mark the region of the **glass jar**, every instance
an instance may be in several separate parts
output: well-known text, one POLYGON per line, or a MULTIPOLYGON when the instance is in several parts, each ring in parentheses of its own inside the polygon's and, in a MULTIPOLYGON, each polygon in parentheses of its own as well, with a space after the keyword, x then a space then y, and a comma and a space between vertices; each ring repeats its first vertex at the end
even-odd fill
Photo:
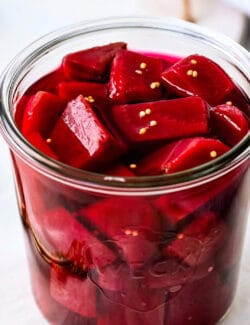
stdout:
MULTIPOLYGON (((10 148, 19 210, 23 223, 33 291, 37 303, 46 319, 52 324, 139 325, 213 324, 222 319, 233 301, 239 272, 240 260, 247 216, 249 211, 249 134, 230 151, 212 162, 181 172, 170 175, 147 177, 116 177, 79 170, 51 159, 37 150, 22 136, 13 118, 17 103, 28 88, 43 76, 58 68, 64 55, 70 52, 118 41, 126 41, 131 49, 183 57, 193 53, 203 54, 218 63, 233 79, 245 94, 249 94, 249 56, 245 50, 230 40, 180 20, 136 17, 124 17, 83 23, 54 32, 40 39, 21 52, 8 66, 1 79, 1 131, 10 148)), ((249 105, 244 112, 249 115, 249 105)))

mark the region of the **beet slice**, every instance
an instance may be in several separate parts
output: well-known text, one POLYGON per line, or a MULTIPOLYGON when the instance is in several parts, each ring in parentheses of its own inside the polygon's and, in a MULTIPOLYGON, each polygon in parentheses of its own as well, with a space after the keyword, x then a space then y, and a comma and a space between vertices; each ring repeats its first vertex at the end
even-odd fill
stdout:
POLYGON ((91 106, 105 109, 109 103, 109 100, 107 86, 106 84, 85 82, 73 81, 69 81, 67 82, 62 82, 58 84, 58 93, 59 97, 63 99, 63 100, 70 101, 74 99, 79 95, 83 95, 86 100, 91 104, 91 106))
POLYGON ((126 48, 126 43, 122 42, 117 42, 109 44, 95 47, 72 53, 69 54, 64 57, 62 64, 65 75, 72 79, 80 80, 93 81, 104 81, 107 77, 112 60, 118 50, 126 48))
POLYGON ((197 95, 201 97, 211 105, 219 105, 234 87, 233 82, 223 69, 216 63, 210 59, 204 56, 196 54, 193 54, 181 60, 162 73, 162 79, 168 89, 175 94, 181 96, 197 95))
POLYGON ((162 96, 161 75, 164 67, 164 62, 160 59, 149 57, 139 53, 125 50, 120 50, 116 55, 112 63, 112 66, 110 74, 109 87, 110 97, 113 102, 121 104, 135 102, 147 101, 160 99, 162 96))
POLYGON ((118 198, 118 197, 100 201, 80 210, 80 213, 83 219, 88 220, 95 226, 96 232, 100 231, 104 233, 110 241, 115 243, 121 250, 121 258, 124 258, 128 263, 131 269, 135 269, 139 266, 143 265, 157 253, 159 236, 161 229, 160 221, 150 203, 142 199, 136 198, 118 198))
POLYGON ((138 162, 136 171, 138 175, 151 175, 168 174, 177 172, 192 168, 213 160, 228 151, 230 149, 220 141, 216 139, 200 137, 196 137, 194 138, 188 138, 179 140, 166 145, 157 150, 147 157, 138 162))
POLYGON ((187 98, 168 100, 164 100, 137 104, 121 105, 113 106, 112 111, 113 120, 120 130, 129 141, 136 142, 145 142, 143 141, 170 139, 198 135, 204 135, 209 132, 208 119, 208 108, 206 103, 199 97, 187 97, 187 98))
POLYGON ((221 220, 213 213, 207 213, 207 214, 198 216, 198 217, 177 235, 175 240, 168 244, 163 250, 163 254, 170 257, 174 256, 188 265, 195 267, 205 262, 215 256, 216 252, 220 249, 227 235, 227 229, 225 223, 221 220))
POLYGON ((232 105, 224 104, 216 107, 211 111, 212 127, 214 134, 218 135, 222 140, 230 146, 234 146, 247 134, 249 127, 248 122, 246 118, 242 112, 236 107, 232 105))
POLYGON ((38 132, 45 138, 49 135, 64 108, 65 108, 65 103, 59 97, 48 92, 42 91, 38 91, 35 95, 31 96, 25 108, 23 116, 22 129, 23 136, 27 136, 29 133, 38 132))
POLYGON ((54 252, 62 256, 72 262, 72 266, 76 267, 76 270, 86 272, 89 267, 91 267, 94 259, 97 266, 101 268, 112 262, 116 259, 116 256, 111 249, 101 242, 87 229, 75 219, 73 214, 61 207, 60 207, 47 211, 43 216, 42 221, 44 232, 44 236, 54 252))
POLYGON ((74 100, 70 101, 54 128, 50 136, 52 148, 59 157, 61 161, 74 167, 91 169, 95 169, 99 164, 99 169, 109 162, 116 159, 122 151, 119 144, 100 121, 91 107, 88 101, 87 102, 81 94, 74 100))
POLYGON ((50 292, 52 297, 58 302, 70 310, 83 316, 87 318, 92 318, 96 317, 96 286, 87 278, 82 278, 75 276, 56 264, 51 264, 50 285, 50 292))

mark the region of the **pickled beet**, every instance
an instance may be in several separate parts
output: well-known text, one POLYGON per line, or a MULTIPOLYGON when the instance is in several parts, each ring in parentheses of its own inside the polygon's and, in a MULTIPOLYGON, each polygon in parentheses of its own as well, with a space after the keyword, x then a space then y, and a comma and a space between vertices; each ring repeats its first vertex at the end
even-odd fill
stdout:
POLYGON ((85 98, 92 106, 97 107, 105 107, 109 102, 108 96, 107 85, 105 84, 90 82, 69 81, 67 82, 62 82, 58 84, 57 88, 59 97, 64 99, 65 100, 70 101, 74 99, 79 95, 81 95, 85 97, 85 98))
POLYGON ((84 317, 89 318, 95 318, 96 314, 96 286, 87 278, 81 278, 68 272, 63 268, 57 265, 52 264, 51 268, 50 287, 50 292, 52 297, 58 302, 69 309, 79 314, 84 317))
POLYGON ((162 147, 154 152, 150 155, 138 162, 136 171, 138 175, 152 175, 167 174, 182 171, 194 167, 198 166, 207 162, 211 161, 217 157, 227 152, 230 149, 220 141, 216 139, 200 137, 196 137, 194 138, 186 138, 173 142, 162 147))
POLYGON ((234 83, 218 64, 206 57, 196 54, 187 57, 181 60, 163 72, 162 79, 168 88, 174 93, 180 96, 185 96, 196 95, 201 97, 211 105, 217 105, 221 103, 232 90, 234 87, 234 83))
POLYGON ((107 240, 119 247, 120 251, 120 258, 124 258, 132 269, 134 269, 146 263, 156 254, 158 249, 156 241, 159 237, 161 226, 160 219, 156 219, 155 211, 151 204, 142 199, 136 198, 113 198, 111 199, 103 200, 93 204, 81 210, 80 213, 83 219, 88 220, 95 228, 95 232, 101 231, 107 236, 107 240))
POLYGON ((205 262, 213 256, 215 256, 215 254, 223 244, 227 234, 227 229, 223 221, 221 220, 212 213, 208 213, 208 214, 200 216, 186 227, 182 232, 178 234, 175 240, 174 240, 163 249, 164 255, 177 257, 178 259, 191 266, 195 267, 205 262))
POLYGON ((125 50, 120 50, 114 58, 110 74, 109 87, 110 97, 113 102, 121 104, 126 103, 156 100, 162 98, 162 87, 160 83, 161 79, 160 77, 163 70, 164 64, 162 60, 160 59, 149 57, 139 53, 125 50))
POLYGON ((166 309, 166 320, 167 324, 176 325, 184 324, 201 325, 201 324, 212 325, 216 323, 224 314, 232 298, 233 292, 228 285, 223 285, 219 275, 216 271, 212 271, 208 276, 200 280, 194 281, 186 284, 173 299, 171 299, 166 309))
POLYGON ((126 43, 122 42, 117 42, 84 50, 68 54, 64 58, 62 64, 65 75, 71 79, 93 81, 102 81, 106 79, 112 60, 118 50, 126 48, 126 43))
POLYGON ((233 146, 239 142, 247 133, 249 128, 247 119, 242 112, 236 107, 232 105, 224 104, 225 105, 220 105, 211 110, 212 124, 213 129, 214 133, 218 135, 224 142, 231 146, 233 146))
POLYGON ((116 258, 116 256, 110 248, 96 238, 94 234, 93 234, 81 224, 77 221, 73 214, 61 207, 51 210, 44 214, 41 221, 44 228, 43 240, 46 240, 50 246, 50 250, 55 254, 57 254, 72 263, 76 268, 84 272, 87 272, 88 268, 92 266, 93 260, 93 256, 98 267, 103 267, 113 262, 116 258))
POLYGON ((75 167, 87 167, 91 168, 104 165, 105 161, 112 161, 119 153, 120 148, 118 143, 111 134, 99 120, 87 100, 80 94, 76 99, 70 101, 57 122, 50 136, 52 148, 59 157, 61 161, 75 167), (112 151, 113 156, 109 155, 112 151), (104 160, 104 155, 107 158, 104 160))
POLYGON ((176 184, 166 192, 164 186, 155 192, 155 184, 148 180, 147 176, 170 175, 161 179, 171 180, 171 174, 182 172, 191 180, 191 169, 210 162, 211 167, 249 132, 249 104, 236 84, 218 64, 207 57, 197 54, 181 58, 155 53, 145 53, 127 49, 126 42, 116 42, 66 54, 56 70, 38 80, 19 98, 15 108, 15 121, 23 136, 38 150, 49 157, 73 167, 100 174, 83 173, 84 181, 67 183, 65 178, 48 177, 24 163, 20 157, 16 159, 16 168, 24 194, 20 198, 20 205, 36 262, 38 254, 42 262, 34 268, 33 279, 37 297, 42 297, 40 304, 46 316, 56 324, 69 325, 139 325, 183 325, 213 325, 225 314, 233 298, 238 269, 244 224, 239 217, 244 213, 244 205, 239 209, 235 201, 242 197, 241 188, 245 186, 242 180, 247 167, 247 163, 214 178, 188 187, 176 184), (145 175, 146 195, 143 188, 137 188, 137 179, 145 175), (114 181, 125 185, 121 191, 112 186, 114 181), (127 181, 133 183, 134 188, 126 187, 127 181), (46 295, 51 305, 46 307, 46 295), (102 187, 102 182, 111 189, 102 187), (41 288, 40 279, 45 286, 41 288), (123 177, 134 177, 127 180, 123 177))
POLYGON ((113 106, 112 113, 114 122, 123 134, 125 138, 132 142, 140 142, 156 140, 166 140, 197 135, 208 134, 209 130, 208 121, 208 108, 206 103, 199 97, 187 97, 189 98, 156 101, 144 103, 125 105, 113 106))
POLYGON ((41 134, 44 138, 48 137, 52 129, 59 118, 65 106, 64 102, 58 97, 48 92, 38 91, 35 95, 31 96, 28 102, 24 111, 23 117, 22 128, 22 133, 26 136, 33 132, 37 132, 41 134))

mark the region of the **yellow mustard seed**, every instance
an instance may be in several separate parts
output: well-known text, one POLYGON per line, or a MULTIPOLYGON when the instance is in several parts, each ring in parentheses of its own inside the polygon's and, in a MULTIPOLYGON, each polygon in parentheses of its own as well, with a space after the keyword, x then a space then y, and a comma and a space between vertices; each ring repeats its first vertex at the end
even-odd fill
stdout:
POLYGON ((150 88, 153 89, 159 88, 160 86, 160 82, 156 81, 158 82, 153 82, 150 84, 150 88))
POLYGON ((139 129, 139 134, 142 135, 146 133, 147 129, 146 127, 139 129))
POLYGON ((145 69, 147 66, 148 65, 144 62, 143 61, 140 65, 141 70, 142 69, 145 69))
POLYGON ((157 121, 153 120, 151 122, 150 120, 150 124, 151 128, 152 126, 156 126, 157 125, 157 121))
POLYGON ((211 158, 216 158, 217 156, 217 152, 214 150, 213 149, 210 153, 211 158))

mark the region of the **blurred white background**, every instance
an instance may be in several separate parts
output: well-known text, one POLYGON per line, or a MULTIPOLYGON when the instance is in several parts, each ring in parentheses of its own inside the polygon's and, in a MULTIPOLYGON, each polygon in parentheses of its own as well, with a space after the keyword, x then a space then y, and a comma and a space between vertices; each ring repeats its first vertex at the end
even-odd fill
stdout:
MULTIPOLYGON (((52 30, 82 20, 109 16, 132 15, 154 15, 183 17, 182 0, 72 0, 68 1, 56 0, 0 0, 0 73, 13 56, 35 39, 52 30)), ((45 325, 46 323, 40 315, 33 301, 30 290, 21 226, 18 216, 13 186, 8 150, 4 142, 0 139, 0 243, 0 255, 1 259, 0 274, 0 325, 45 325)), ((225 34, 248 47, 247 34, 249 37, 249 24, 247 16, 250 12, 250 0, 191 0, 192 14, 198 24, 211 28, 225 34)), ((249 325, 250 313, 250 266, 249 262, 250 256, 250 228, 247 232, 240 281, 236 300, 229 316, 222 325, 249 325)))

